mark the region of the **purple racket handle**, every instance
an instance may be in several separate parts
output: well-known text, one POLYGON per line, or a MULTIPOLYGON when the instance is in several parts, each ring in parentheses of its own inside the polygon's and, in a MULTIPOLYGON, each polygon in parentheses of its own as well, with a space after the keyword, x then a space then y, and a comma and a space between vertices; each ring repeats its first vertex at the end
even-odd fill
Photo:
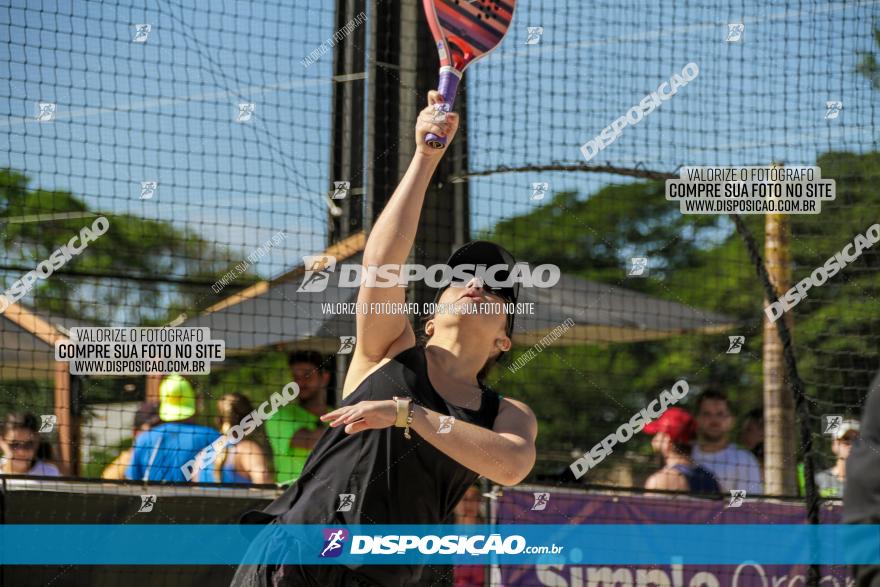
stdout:
MULTIPOLYGON (((441 69, 438 90, 444 99, 444 103, 435 105, 436 108, 447 113, 450 112, 454 103, 461 75, 449 68, 445 67, 441 69)), ((430 146, 437 149, 445 148, 447 141, 446 137, 438 136, 432 133, 428 133, 425 137, 425 143, 430 146)))

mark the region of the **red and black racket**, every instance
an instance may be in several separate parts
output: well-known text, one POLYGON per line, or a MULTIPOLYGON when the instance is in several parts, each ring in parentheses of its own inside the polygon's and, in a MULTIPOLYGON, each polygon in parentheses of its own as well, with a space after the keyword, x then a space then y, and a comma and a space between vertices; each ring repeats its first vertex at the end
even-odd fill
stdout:
MULTIPOLYGON (((427 20, 435 40, 440 58, 440 72, 438 90, 444 98, 444 104, 437 106, 447 113, 452 109, 459 82, 465 69, 471 64, 489 53, 498 46, 509 29, 514 10, 515 0, 423 0, 427 20)), ((428 133, 425 139, 426 144, 435 148, 445 148, 447 138, 428 133)))

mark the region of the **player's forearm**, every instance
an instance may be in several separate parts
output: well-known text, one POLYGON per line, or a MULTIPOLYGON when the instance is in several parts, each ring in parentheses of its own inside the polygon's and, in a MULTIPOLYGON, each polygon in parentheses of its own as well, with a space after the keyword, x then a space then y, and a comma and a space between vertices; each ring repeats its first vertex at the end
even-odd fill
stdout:
POLYGON ((438 432, 441 427, 440 414, 417 405, 414 411, 412 428, 424 439, 445 454, 462 465, 500 485, 510 486, 518 484, 530 473, 535 461, 535 449, 525 441, 519 442, 488 429, 455 419, 449 432, 438 432))
POLYGON ((440 160, 440 157, 430 157, 416 153, 398 186, 374 225, 367 241, 363 258, 364 265, 383 264, 403 264, 408 256, 413 245, 426 190, 440 160))

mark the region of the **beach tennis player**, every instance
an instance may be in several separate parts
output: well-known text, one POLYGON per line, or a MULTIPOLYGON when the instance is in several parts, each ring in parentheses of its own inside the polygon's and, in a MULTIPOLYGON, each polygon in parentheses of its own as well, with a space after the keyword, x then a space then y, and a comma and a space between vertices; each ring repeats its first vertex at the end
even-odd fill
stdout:
MULTIPOLYGON (((505 315, 504 302, 516 302, 519 284, 490 289, 477 276, 439 290, 434 300, 448 311, 438 311, 424 324, 424 339, 421 343, 405 314, 357 314, 357 341, 344 384, 342 406, 321 418, 330 424, 306 462, 301 477, 263 511, 246 514, 242 522, 269 524, 268 534, 285 524, 345 525, 350 524, 442 524, 479 475, 506 487, 520 483, 530 472, 535 462, 536 418, 524 403, 494 393, 483 381, 491 365, 511 347, 514 315, 505 315), (475 304, 488 310, 498 308, 498 313, 470 311, 475 304)), ((426 146, 425 137, 429 132, 452 141, 458 126, 458 115, 450 112, 444 121, 433 121, 434 105, 443 101, 438 91, 429 93, 429 104, 419 115, 415 131, 416 152, 404 176, 370 233, 363 256, 363 265, 405 264, 413 245, 427 186, 445 150, 426 146)), ((416 583, 423 567, 379 565, 364 566, 277 564, 240 565, 232 583, 235 587, 281 585, 332 587, 353 585, 393 587, 416 583)), ((509 251, 491 243, 479 241, 462 246, 449 258, 448 265, 505 265, 512 270, 515 262, 509 251)), ((358 306, 405 302, 405 288, 360 286, 358 306)), ((264 561, 283 548, 289 554, 291 542, 275 547, 271 541, 257 541, 264 561)), ((303 555, 317 557, 327 545, 301 544, 303 555)), ((510 272, 497 271, 499 283, 508 278, 510 272)))

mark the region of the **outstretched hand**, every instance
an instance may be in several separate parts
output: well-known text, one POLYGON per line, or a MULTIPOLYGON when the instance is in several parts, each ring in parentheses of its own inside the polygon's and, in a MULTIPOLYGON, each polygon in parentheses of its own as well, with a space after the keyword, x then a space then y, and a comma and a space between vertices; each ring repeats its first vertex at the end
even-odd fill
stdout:
POLYGON ((444 103, 443 96, 437 90, 433 90, 428 93, 428 106, 421 111, 417 120, 415 132, 416 148, 417 152, 434 157, 441 157, 446 150, 446 148, 438 149, 425 144, 425 136, 430 133, 446 138, 447 148, 453 139, 457 131, 459 123, 459 114, 454 112, 446 112, 444 117, 444 112, 435 107, 444 103))
POLYGON ((379 401, 362 401, 349 406, 344 406, 319 417, 321 421, 329 422, 331 429, 345 424, 345 433, 353 434, 370 429, 381 429, 389 427, 395 423, 397 414, 397 408, 395 400, 381 400, 379 401))

